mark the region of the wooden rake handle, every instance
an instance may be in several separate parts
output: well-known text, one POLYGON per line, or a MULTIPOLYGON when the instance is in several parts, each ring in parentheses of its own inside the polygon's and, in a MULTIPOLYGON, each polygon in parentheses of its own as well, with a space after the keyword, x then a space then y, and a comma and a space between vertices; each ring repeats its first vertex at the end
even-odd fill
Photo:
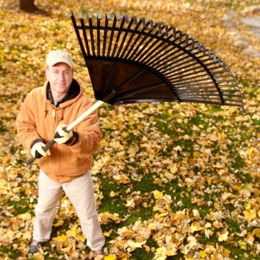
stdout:
MULTIPOLYGON (((65 131, 70 131, 77 125, 93 112, 104 103, 104 102, 100 100, 95 103, 88 109, 84 112, 74 121, 66 127, 65 131)), ((54 139, 47 143, 43 149, 46 151, 52 147, 55 143, 54 139)), ((26 162, 27 165, 31 165, 34 161, 37 158, 31 157, 26 162)))

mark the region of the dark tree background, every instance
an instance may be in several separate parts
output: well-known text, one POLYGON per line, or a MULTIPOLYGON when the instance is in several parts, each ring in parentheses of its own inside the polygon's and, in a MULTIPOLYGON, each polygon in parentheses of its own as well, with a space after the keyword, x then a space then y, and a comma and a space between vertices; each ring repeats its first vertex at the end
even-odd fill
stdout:
POLYGON ((45 11, 40 9, 34 4, 34 0, 19 0, 19 9, 27 12, 34 13, 45 13, 45 11))

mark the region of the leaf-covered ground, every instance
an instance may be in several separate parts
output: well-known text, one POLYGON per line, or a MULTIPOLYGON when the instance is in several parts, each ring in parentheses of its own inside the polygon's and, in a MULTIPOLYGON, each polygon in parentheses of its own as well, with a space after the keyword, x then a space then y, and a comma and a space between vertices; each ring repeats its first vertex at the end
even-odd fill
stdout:
MULTIPOLYGON (((170 0, 136 1, 131 0, 77 1, 52 1, 42 0, 35 4, 49 12, 49 16, 32 15, 17 11, 14 1, 6 1, 0 10, 0 160, 0 259, 90 259, 91 255, 85 247, 85 241, 73 208, 64 196, 61 202, 55 219, 52 240, 44 245, 41 252, 35 256, 27 256, 27 246, 31 238, 32 224, 37 196, 37 166, 26 167, 25 162, 27 155, 17 143, 15 125, 15 119, 21 103, 28 91, 42 84, 45 78, 44 61, 47 51, 54 48, 67 48, 73 55, 76 65, 76 78, 86 87, 86 91, 93 97, 90 81, 71 23, 67 18, 68 11, 72 9, 76 12, 81 8, 85 10, 118 12, 143 17, 174 26, 198 40, 217 53, 231 68, 240 85, 244 101, 245 113, 240 108, 212 106, 196 104, 157 103, 120 106, 114 107, 106 105, 98 110, 104 136, 101 149, 95 156, 96 160, 92 172, 94 180, 99 215, 106 241, 108 259, 259 259, 260 250, 259 193, 259 125, 260 121, 259 96, 260 61, 241 54, 241 50, 233 46, 232 41, 223 25, 223 17, 225 13, 232 10, 238 13, 258 1, 220 0, 174 1, 170 0)), ((255 39, 244 27, 238 27, 250 37, 251 45, 259 49, 259 40, 255 39)))

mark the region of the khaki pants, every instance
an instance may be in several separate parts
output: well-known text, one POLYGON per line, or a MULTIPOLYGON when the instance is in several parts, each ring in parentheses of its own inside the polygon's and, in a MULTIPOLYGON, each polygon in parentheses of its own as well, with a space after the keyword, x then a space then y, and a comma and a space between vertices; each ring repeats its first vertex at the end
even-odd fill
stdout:
POLYGON ((58 204, 63 190, 73 205, 80 220, 82 231, 87 240, 87 244, 90 249, 94 251, 97 251, 102 249, 105 243, 104 237, 102 233, 97 213, 91 175, 88 173, 70 182, 60 184, 49 178, 44 172, 40 171, 39 180, 39 189, 38 202, 35 209, 35 217, 33 233, 33 240, 40 242, 43 242, 49 240, 51 235, 52 225, 58 204))

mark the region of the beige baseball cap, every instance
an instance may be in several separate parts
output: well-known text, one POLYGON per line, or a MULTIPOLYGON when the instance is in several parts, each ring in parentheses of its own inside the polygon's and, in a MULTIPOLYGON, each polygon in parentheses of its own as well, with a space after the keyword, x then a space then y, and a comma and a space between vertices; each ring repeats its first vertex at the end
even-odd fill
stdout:
POLYGON ((49 52, 46 58, 46 65, 51 67, 58 63, 64 63, 68 65, 72 68, 73 68, 73 64, 72 60, 70 56, 66 51, 62 50, 53 50, 49 52))

